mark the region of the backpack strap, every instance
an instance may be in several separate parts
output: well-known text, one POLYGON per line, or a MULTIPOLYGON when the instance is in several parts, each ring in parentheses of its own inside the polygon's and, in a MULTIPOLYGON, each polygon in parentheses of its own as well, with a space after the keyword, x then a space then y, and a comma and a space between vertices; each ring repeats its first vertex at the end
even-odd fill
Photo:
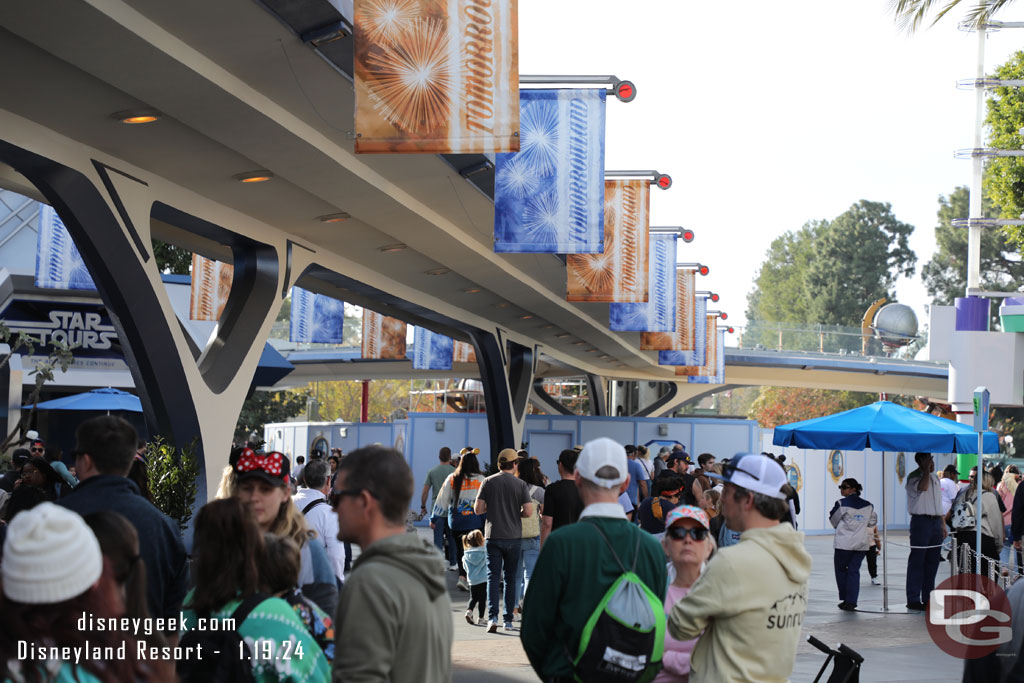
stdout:
POLYGON ((321 504, 327 504, 327 501, 324 499, 316 499, 307 504, 302 510, 302 513, 304 516, 310 511, 317 506, 321 504))
POLYGON ((270 597, 268 594, 257 593, 246 597, 232 613, 230 618, 234 620, 236 631, 249 615, 257 606, 270 597))
POLYGON ((641 538, 638 535, 632 566, 630 570, 626 569, 616 553, 612 545, 606 535, 595 522, 591 521, 590 518, 585 518, 579 521, 588 522, 599 534, 605 542, 612 555, 623 574, 627 573, 627 571, 634 571, 635 569, 639 554, 641 538))

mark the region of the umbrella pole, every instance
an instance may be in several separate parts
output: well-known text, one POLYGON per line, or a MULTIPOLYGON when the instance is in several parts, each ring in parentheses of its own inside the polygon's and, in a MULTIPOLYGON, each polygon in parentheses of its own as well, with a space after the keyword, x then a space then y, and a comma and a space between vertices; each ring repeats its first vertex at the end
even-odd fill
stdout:
POLYGON ((888 611, 888 594, 887 571, 887 559, 889 551, 887 543, 887 504, 886 481, 886 469, 885 464, 886 458, 886 454, 883 450, 882 455, 882 492, 883 496, 882 501, 883 549, 882 557, 883 571, 883 611, 888 611))
POLYGON ((981 575, 982 539, 982 518, 983 514, 982 505, 982 501, 984 470, 983 438, 984 432, 978 431, 978 449, 977 474, 975 482, 976 490, 976 558, 975 574, 981 575))

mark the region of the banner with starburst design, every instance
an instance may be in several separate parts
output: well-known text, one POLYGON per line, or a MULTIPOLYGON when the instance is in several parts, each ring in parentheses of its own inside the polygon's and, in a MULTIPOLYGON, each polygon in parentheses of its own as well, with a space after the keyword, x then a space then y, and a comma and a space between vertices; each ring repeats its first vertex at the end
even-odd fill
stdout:
POLYGON ((649 301, 645 303, 610 303, 609 328, 616 331, 673 332, 676 328, 677 288, 676 264, 677 244, 677 234, 656 234, 650 236, 648 277, 649 281, 649 301))
POLYGON ((218 322, 230 294, 233 275, 233 265, 207 258, 194 253, 192 257, 190 299, 190 320, 218 322))
POLYGON ((406 360, 406 341, 407 327, 406 322, 363 308, 362 329, 361 358, 369 359, 406 360))
POLYGON ((706 361, 706 331, 708 317, 706 313, 707 307, 707 299, 702 296, 696 298, 692 307, 694 318, 694 323, 691 328, 692 348, 687 350, 678 350, 672 349, 659 351, 659 365, 686 366, 703 366, 706 361))
MULTIPOLYGON (((725 330, 719 330, 715 338, 714 361, 703 368, 701 373, 695 376, 690 374, 688 377, 688 383, 711 384, 725 384, 725 330)), ((711 360, 709 352, 709 361, 711 360)), ((677 376, 679 373, 677 367, 677 376)))
POLYGON ((453 362, 460 363, 477 363, 477 360, 474 346, 471 343, 456 341, 453 347, 453 362))
POLYGON ((488 153, 511 152, 519 150, 519 136, 517 0, 356 0, 354 6, 354 60, 356 153, 488 153))
POLYGON ((339 344, 343 343, 344 322, 344 303, 329 296, 314 293, 293 285, 291 292, 291 308, 289 334, 290 341, 297 343, 322 343, 339 344))
POLYGON ((676 366, 675 371, 676 376, 701 377, 713 377, 717 371, 718 355, 718 341, 717 316, 708 315, 706 319, 705 340, 706 350, 704 363, 697 365, 676 366))
POLYGON ((412 365, 414 370, 451 370, 453 362, 453 352, 454 340, 448 336, 431 331, 415 325, 414 330, 414 340, 412 365))
POLYGON ((494 206, 496 252, 583 254, 603 251, 605 91, 600 89, 550 89, 520 91, 520 152, 513 154, 498 154, 496 159, 494 206))
POLYGON ((40 204, 38 221, 37 244, 35 267, 35 287, 57 289, 95 290, 96 288, 89 272, 78 250, 65 226, 56 212, 51 206, 40 204))
POLYGON ((675 310, 675 326, 669 332, 642 332, 639 347, 643 350, 693 350, 694 343, 695 303, 700 298, 695 296, 695 279, 696 271, 691 269, 676 269, 674 278, 676 287, 675 310))
POLYGON ((648 180, 605 180, 603 252, 599 254, 567 254, 567 300, 590 302, 648 302, 649 197, 650 189, 648 180))

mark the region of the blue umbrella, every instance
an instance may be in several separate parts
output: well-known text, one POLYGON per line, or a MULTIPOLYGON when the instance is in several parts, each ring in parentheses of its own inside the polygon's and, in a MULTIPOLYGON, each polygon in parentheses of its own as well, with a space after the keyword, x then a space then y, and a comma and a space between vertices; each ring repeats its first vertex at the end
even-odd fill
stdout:
MULTIPOLYGON (((890 451, 941 453, 976 453, 978 436, 972 427, 886 401, 880 401, 869 405, 832 415, 776 427, 774 431, 773 444, 783 446, 795 446, 812 449, 830 449, 890 451)), ((984 432, 984 453, 999 453, 998 435, 993 432, 984 432)))
MULTIPOLYGON (((883 482, 882 513, 883 539, 887 537, 885 482, 886 478, 885 451, 940 453, 977 453, 978 434, 969 426, 886 401, 880 401, 875 403, 836 414, 776 427, 772 436, 775 445, 827 450, 832 449, 859 450, 870 449, 882 452, 882 478, 883 482)), ((986 431, 983 435, 982 450, 987 453, 999 453, 998 434, 986 431)), ((883 610, 888 611, 886 560, 888 555, 887 549, 883 556, 883 610)), ((980 529, 977 552, 980 557, 980 529)), ((981 514, 977 516, 980 528, 981 514)))
MULTIPOLYGON (((43 410, 69 410, 102 411, 109 412, 113 411, 142 412, 141 400, 133 394, 108 387, 96 389, 86 392, 38 403, 37 408, 43 410)), ((33 405, 25 405, 23 409, 31 409, 33 405)))

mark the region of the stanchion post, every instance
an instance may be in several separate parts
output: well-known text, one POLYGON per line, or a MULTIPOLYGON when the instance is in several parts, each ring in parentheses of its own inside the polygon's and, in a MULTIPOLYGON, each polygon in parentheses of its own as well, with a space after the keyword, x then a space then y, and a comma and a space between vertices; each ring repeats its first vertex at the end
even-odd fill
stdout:
POLYGON ((888 594, 887 571, 887 559, 889 552, 889 548, 887 542, 887 503, 886 480, 886 452, 882 451, 882 485, 883 489, 882 506, 883 546, 883 555, 882 559, 883 569, 883 611, 888 611, 888 594))
MULTIPOLYGON (((977 433, 977 472, 975 480, 976 494, 976 546, 975 573, 981 575, 982 535, 982 519, 983 515, 982 502, 982 495, 984 488, 984 455, 983 440, 984 434, 988 427, 988 417, 990 401, 990 393, 984 386, 980 386, 975 389, 973 397, 974 429, 977 433)), ((980 32, 984 35, 984 29, 980 32)))

